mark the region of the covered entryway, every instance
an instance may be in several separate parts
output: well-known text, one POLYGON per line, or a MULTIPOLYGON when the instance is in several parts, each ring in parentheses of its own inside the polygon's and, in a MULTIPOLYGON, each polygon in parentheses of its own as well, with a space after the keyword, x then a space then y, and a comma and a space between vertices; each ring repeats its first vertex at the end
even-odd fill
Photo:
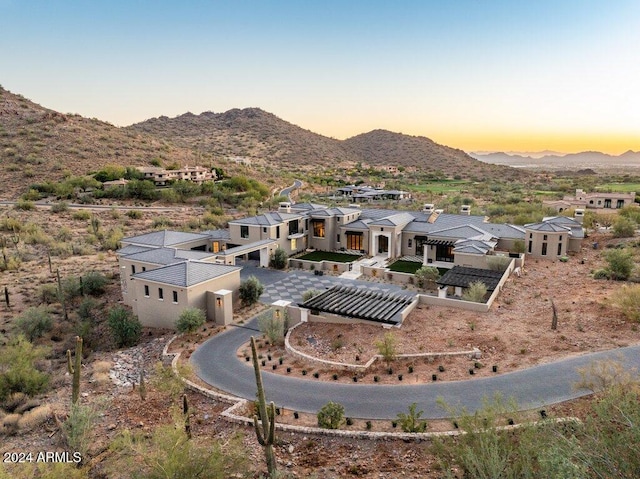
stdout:
POLYGON ((251 243, 230 248, 220 253, 218 257, 223 259, 224 264, 232 265, 236 265, 236 260, 239 256, 244 260, 250 260, 248 259, 258 260, 261 267, 268 267, 270 258, 270 250, 274 248, 277 244, 276 240, 267 239, 251 243))

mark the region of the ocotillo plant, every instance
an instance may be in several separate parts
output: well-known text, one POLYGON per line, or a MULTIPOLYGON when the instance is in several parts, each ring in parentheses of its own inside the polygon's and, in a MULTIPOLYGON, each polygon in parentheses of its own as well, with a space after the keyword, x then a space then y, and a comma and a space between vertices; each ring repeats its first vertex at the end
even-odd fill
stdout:
POLYGON ((146 399, 147 392, 146 390, 146 386, 144 378, 144 370, 141 366, 139 376, 139 393, 140 397, 144 402, 146 399))
POLYGON ((192 436, 191 433, 190 421, 189 408, 186 394, 183 394, 183 413, 185 425, 185 433, 190 440, 192 436))
POLYGON ((251 346, 254 370, 256 379, 258 402, 258 411, 260 419, 260 425, 256 413, 253 417, 254 427, 259 444, 264 448, 268 471, 271 478, 275 478, 277 473, 276 470, 276 461, 273 446, 275 439, 275 405, 272 401, 267 409, 265 396, 258 359, 255 340, 253 336, 251 338, 251 346))
POLYGON ((76 404, 78 400, 80 391, 80 375, 82 356, 83 341, 81 337, 76 336, 76 344, 74 365, 72 365, 71 356, 71 351, 67 349, 67 360, 69 373, 73 375, 72 386, 72 404, 76 404))

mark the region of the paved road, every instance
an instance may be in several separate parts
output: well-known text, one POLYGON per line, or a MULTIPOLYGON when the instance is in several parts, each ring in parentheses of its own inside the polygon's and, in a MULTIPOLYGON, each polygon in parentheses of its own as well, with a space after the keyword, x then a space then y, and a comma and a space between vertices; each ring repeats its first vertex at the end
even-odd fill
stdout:
POLYGON ((291 199, 290 194, 291 194, 293 190, 300 188, 302 186, 302 182, 299 180, 295 180, 293 184, 289 187, 285 188, 280 192, 280 196, 284 196, 288 198, 289 202, 291 199))
MULTIPOLYGON (((585 395, 588 391, 575 391, 572 386, 580 378, 577 369, 599 359, 610 358, 622 361, 627 367, 640 369, 640 345, 607 352, 593 353, 516 372, 501 374, 488 378, 417 385, 390 386, 378 385, 341 384, 263 372, 263 379, 268 400, 273 401, 279 406, 303 412, 315 413, 330 400, 344 405, 346 416, 357 418, 392 419, 400 412, 406 412, 409 404, 416 402, 426 418, 440 418, 449 416, 437 403, 440 397, 450 406, 463 407, 472 412, 482 407, 483 398, 499 393, 505 398, 513 397, 521 409, 533 408, 555 403, 585 395)), ((253 335, 259 335, 255 319, 246 325, 250 329, 233 327, 223 333, 208 340, 193 353, 191 360, 199 377, 213 386, 237 396, 253 400, 256 393, 255 380, 250 362, 240 361, 236 356, 237 349, 253 335)))

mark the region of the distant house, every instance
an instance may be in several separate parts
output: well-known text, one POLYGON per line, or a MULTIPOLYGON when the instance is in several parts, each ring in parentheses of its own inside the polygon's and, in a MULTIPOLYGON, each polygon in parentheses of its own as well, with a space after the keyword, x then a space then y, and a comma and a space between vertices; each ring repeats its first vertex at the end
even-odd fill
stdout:
POLYGON ((597 192, 587 193, 580 189, 576 189, 575 196, 566 196, 561 200, 549 200, 543 201, 544 205, 555 209, 556 211, 561 212, 570 208, 609 209, 618 209, 635 204, 635 192, 625 193, 609 193, 597 192))
POLYGON ((360 186, 351 185, 336 189, 336 195, 347 197, 355 202, 360 203, 388 200, 393 200, 397 201, 410 199, 412 194, 401 190, 387 190, 380 188, 375 188, 368 186, 360 186))
POLYGON ((185 166, 179 169, 169 170, 158 167, 140 167, 136 168, 142 173, 144 180, 153 181, 156 186, 166 186, 170 182, 180 180, 189 181, 200 184, 205 181, 211 181, 216 179, 216 172, 200 166, 185 166))

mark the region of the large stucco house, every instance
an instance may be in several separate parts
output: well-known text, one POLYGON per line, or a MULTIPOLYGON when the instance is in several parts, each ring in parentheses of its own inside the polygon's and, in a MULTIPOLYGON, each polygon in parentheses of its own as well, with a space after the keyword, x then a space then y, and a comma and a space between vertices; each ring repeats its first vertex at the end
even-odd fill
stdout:
POLYGON ((144 325, 170 327, 185 307, 197 307, 206 312, 208 319, 224 325, 230 321, 232 303, 237 300, 241 268, 236 265, 238 259, 252 259, 265 268, 277 248, 283 248, 289 256, 311 249, 325 251, 354 253, 364 256, 375 257, 383 261, 404 258, 441 267, 484 268, 489 255, 518 255, 524 251, 528 256, 555 259, 579 250, 584 234, 580 220, 561 216, 545 218, 542 222, 522 226, 492 223, 483 216, 471 215, 468 207, 463 206, 460 214, 447 214, 427 204, 422 211, 405 211, 351 207, 330 207, 309 203, 293 204, 284 201, 276 211, 230 221, 228 230, 215 230, 196 233, 169 231, 158 231, 124 239, 118 253, 123 299, 124 303, 130 306, 144 325))
POLYGON ((605 209, 603 210, 618 209, 635 204, 635 192, 624 193, 620 192, 586 192, 581 189, 576 189, 575 195, 566 195, 560 200, 549 200, 543 201, 543 204, 552 208, 559 212, 572 208, 605 209))

